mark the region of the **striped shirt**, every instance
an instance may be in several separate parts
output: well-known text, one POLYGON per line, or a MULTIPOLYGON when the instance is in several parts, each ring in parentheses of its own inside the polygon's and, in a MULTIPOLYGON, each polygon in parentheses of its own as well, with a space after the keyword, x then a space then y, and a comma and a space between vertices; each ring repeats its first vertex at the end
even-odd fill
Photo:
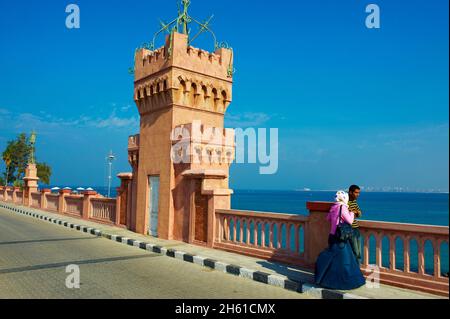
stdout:
POLYGON ((356 200, 348 201, 349 211, 354 213, 355 214, 355 218, 353 222, 352 227, 354 228, 358 228, 359 226, 358 222, 356 219, 356 218, 360 218, 362 215, 361 209, 360 208, 356 200))

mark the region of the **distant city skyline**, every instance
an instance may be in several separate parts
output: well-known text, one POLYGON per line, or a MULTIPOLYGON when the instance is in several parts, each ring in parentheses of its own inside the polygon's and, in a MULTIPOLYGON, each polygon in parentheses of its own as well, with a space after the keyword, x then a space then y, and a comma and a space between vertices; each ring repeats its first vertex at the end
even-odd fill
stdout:
MULTIPOLYGON (((226 41, 234 48, 235 68, 232 103, 225 117, 225 127, 279 128, 279 169, 275 175, 259 175, 260 164, 233 164, 230 170, 230 189, 335 189, 348 184, 369 185, 374 189, 440 190, 449 192, 448 2, 439 0, 375 1, 381 11, 381 29, 366 29, 366 2, 333 0, 283 1, 263 5, 258 0, 217 2, 193 0, 190 9, 192 15, 201 19, 215 14, 212 27, 219 41, 226 41)), ((82 19, 80 29, 68 30, 65 24, 65 3, 43 2, 1 2, 0 7, 0 69, 0 151, 19 133, 37 132, 36 157, 53 167, 52 184, 106 186, 106 156, 111 149, 116 156, 113 174, 131 171, 127 158, 127 137, 139 133, 139 115, 133 100, 133 78, 127 72, 132 63, 135 48, 151 40, 159 26, 158 19, 167 20, 176 14, 177 0, 119 2, 78 0, 82 19)), ((192 45, 212 51, 212 39, 204 36, 192 45)), ((0 161, 0 170, 4 171, 4 163, 0 161)), ((163 45, 162 37, 157 45, 163 45)))

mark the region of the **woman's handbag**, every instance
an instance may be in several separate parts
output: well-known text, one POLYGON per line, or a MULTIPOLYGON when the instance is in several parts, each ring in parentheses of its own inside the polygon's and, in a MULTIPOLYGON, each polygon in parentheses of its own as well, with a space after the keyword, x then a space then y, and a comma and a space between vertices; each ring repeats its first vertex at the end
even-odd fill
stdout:
POLYGON ((342 214, 342 206, 341 204, 339 215, 339 224, 337 225, 336 232, 336 238, 340 241, 346 241, 352 239, 353 229, 351 225, 345 222, 342 222, 341 216, 342 214))

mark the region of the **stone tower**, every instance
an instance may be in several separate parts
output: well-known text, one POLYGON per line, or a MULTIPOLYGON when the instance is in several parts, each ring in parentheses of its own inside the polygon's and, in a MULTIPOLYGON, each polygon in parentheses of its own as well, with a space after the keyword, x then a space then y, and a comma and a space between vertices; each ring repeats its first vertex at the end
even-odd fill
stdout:
MULTIPOLYGON (((219 48, 213 53, 193 47, 189 44, 188 34, 179 32, 174 28, 166 37, 164 47, 152 50, 145 48, 136 50, 134 68, 135 82, 134 99, 140 115, 140 134, 129 138, 129 161, 133 169, 133 175, 131 183, 130 216, 131 229, 140 233, 171 239, 201 244, 210 244, 215 231, 211 225, 215 208, 229 209, 231 192, 228 188, 229 166, 234 157, 234 130, 224 129, 224 115, 231 101, 232 95, 232 77, 233 53, 231 49, 219 48), (175 153, 186 155, 182 162, 174 160, 175 153)), ((186 9, 180 20, 188 17, 186 9)))

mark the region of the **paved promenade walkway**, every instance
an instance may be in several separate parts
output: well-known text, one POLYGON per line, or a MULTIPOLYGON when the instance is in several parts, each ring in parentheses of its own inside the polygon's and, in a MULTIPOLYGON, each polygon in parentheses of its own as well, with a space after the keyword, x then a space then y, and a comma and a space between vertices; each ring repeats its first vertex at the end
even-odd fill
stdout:
POLYGON ((31 218, 23 215, 10 213, 0 208, 0 298, 72 299, 76 298, 91 299, 103 298, 194 299, 218 298, 223 299, 239 298, 246 299, 274 299, 309 298, 298 293, 233 276, 196 265, 114 242, 106 239, 31 218), (66 287, 66 266, 72 264, 79 265, 81 282, 80 289, 70 289, 66 287))
POLYGON ((120 228, 62 215, 0 202, 5 208, 0 207, 0 287, 7 285, 9 289, 0 289, 0 298, 19 297, 35 297, 41 294, 41 298, 77 297, 148 298, 393 298, 410 299, 443 298, 434 295, 383 285, 378 288, 363 287, 355 290, 342 292, 323 289, 313 286, 313 274, 299 268, 223 251, 141 235, 120 228), (89 291, 89 295, 79 295, 83 289, 76 292, 66 291, 64 281, 67 275, 64 271, 59 269, 56 275, 55 270, 69 262, 74 264, 81 263, 83 281, 89 291), (40 273, 38 281, 43 281, 49 276, 55 279, 54 283, 46 283, 47 289, 24 289, 34 281, 34 273, 40 273), (61 295, 50 294, 58 287, 65 292, 61 295), (163 290, 159 293, 155 293, 155 287, 163 290))

